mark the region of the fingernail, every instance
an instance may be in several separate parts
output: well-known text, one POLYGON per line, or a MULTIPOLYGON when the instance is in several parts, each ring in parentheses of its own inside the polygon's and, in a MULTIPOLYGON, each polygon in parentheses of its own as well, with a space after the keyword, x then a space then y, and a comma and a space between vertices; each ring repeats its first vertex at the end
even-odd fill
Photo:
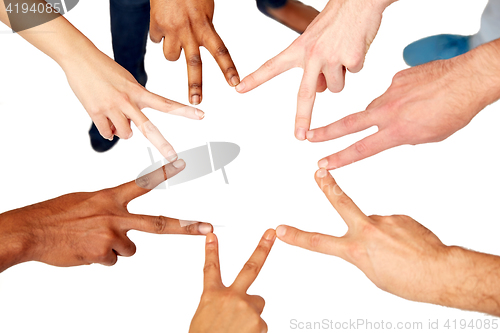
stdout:
POLYGON ((128 137, 127 139, 129 139, 133 136, 133 132, 131 132, 128 137))
POLYGON ((319 161, 318 164, 319 168, 321 168, 326 169, 328 165, 328 161, 325 159, 323 159, 319 161))
POLYGON ((106 139, 110 141, 113 141, 114 137, 114 135, 110 136, 112 137, 106 138, 106 139))
POLYGON ((185 164, 184 160, 180 159, 181 160, 177 160, 171 164, 173 165, 173 166, 178 169, 184 167, 185 165, 185 164))
POLYGON ((198 229, 200 233, 205 235, 208 234, 212 231, 212 226, 210 224, 206 223, 200 223, 198 229))
POLYGON ((167 153, 166 157, 169 162, 171 162, 175 161, 178 157, 176 153, 174 152, 176 151, 171 150, 167 153))
POLYGON ((192 103, 193 105, 197 105, 200 104, 200 96, 198 95, 194 95, 191 97, 192 103))
POLYGON ((240 81, 239 77, 235 75, 236 76, 233 76, 230 80, 230 81, 233 86, 237 86, 240 82, 240 81))
POLYGON ((303 141, 301 140, 305 140, 305 134, 306 132, 304 128, 299 127, 298 129, 297 127, 296 133, 296 137, 297 139, 303 141))
POLYGON ((312 140, 314 136, 314 132, 312 131, 308 131, 306 134, 306 136, 308 140, 312 140))
POLYGON ((281 225, 277 227, 276 231, 276 235, 281 238, 282 237, 286 234, 286 227, 282 225, 281 225))
POLYGON ((209 233, 210 234, 207 234, 206 241, 207 245, 209 243, 211 243, 215 242, 215 235, 213 233, 209 233))
POLYGON ((200 119, 203 119, 205 117, 205 113, 202 111, 198 109, 197 110, 196 108, 195 113, 200 119))
POLYGON ((318 170, 316 174, 317 174, 318 178, 324 178, 327 174, 327 170, 323 168, 322 168, 318 170))
POLYGON ((235 88, 237 92, 240 92, 244 90, 245 88, 245 84, 243 81, 239 83, 235 88))
POLYGON ((273 230, 267 230, 264 235, 264 239, 265 239, 269 241, 273 240, 275 236, 275 231, 273 230))

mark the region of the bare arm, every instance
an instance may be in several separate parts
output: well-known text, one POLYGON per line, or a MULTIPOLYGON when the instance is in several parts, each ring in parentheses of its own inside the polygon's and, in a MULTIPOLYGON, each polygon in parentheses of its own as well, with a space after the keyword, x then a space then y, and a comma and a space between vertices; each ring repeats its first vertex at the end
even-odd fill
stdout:
POLYGON ((406 144, 418 144, 442 141, 465 126, 483 109, 500 98, 500 38, 452 59, 435 61, 401 71, 395 75, 391 85, 385 93, 375 100, 363 111, 355 113, 326 126, 309 131, 306 136, 310 142, 321 142, 336 139, 377 125, 378 131, 343 150, 322 159, 318 164, 321 168, 336 169, 379 153, 390 148, 406 144))
MULTIPOLYGON (((116 135, 123 139, 132 137, 131 120, 169 162, 178 158, 175 150, 165 139, 160 132, 149 120, 141 110, 147 107, 155 109, 163 112, 198 120, 204 117, 203 112, 149 92, 137 82, 131 74, 95 47, 92 42, 88 39, 60 14, 56 18, 45 23, 19 32, 23 38, 56 61, 64 71, 71 87, 99 130, 102 136, 110 140, 116 135)), ((2 21, 10 26, 5 7, 2 1, 0 9, 0 17, 2 21)))
POLYGON ((410 217, 402 215, 384 216, 366 216, 340 188, 330 174, 324 168, 316 172, 316 181, 330 202, 348 226, 346 235, 339 237, 303 231, 289 226, 279 226, 276 230, 277 236, 284 242, 310 250, 340 257, 356 266, 380 289, 409 300, 430 303, 462 309, 482 312, 500 316, 500 257, 476 252, 453 246, 446 246, 432 232, 410 217))
POLYGON ((0 214, 0 272, 14 265, 29 261, 37 261, 61 267, 98 263, 106 265, 115 265, 118 256, 132 256, 136 250, 135 244, 127 237, 127 231, 132 230, 161 234, 176 234, 205 235, 213 230, 211 224, 164 217, 132 214, 128 212, 127 206, 130 201, 149 192, 160 183, 182 171, 186 165, 182 159, 162 167, 140 178, 117 187, 94 192, 68 194, 57 198, 0 214))

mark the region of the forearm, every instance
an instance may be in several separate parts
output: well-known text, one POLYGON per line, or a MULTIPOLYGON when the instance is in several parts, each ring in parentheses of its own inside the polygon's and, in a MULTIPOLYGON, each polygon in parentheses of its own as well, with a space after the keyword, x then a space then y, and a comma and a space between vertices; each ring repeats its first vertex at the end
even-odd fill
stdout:
MULTIPOLYGON (((24 39, 57 62, 64 70, 66 63, 71 62, 78 61, 78 58, 88 56, 89 52, 99 52, 97 49, 86 37, 61 15, 57 14, 57 18, 40 25, 18 32, 24 39)), ((13 24, 9 20, 3 0, 0 2, 0 21, 11 27, 13 24)))
POLYGON ((481 312, 497 316, 500 316, 500 257, 496 256, 472 251, 459 247, 449 247, 450 264, 448 272, 443 272, 442 277, 445 290, 436 295, 433 303, 456 308, 481 312))
POLYGON ((461 61, 465 66, 462 75, 464 81, 468 81, 473 84, 470 86, 470 94, 471 98, 475 99, 478 104, 479 110, 500 99, 500 38, 491 42, 482 45, 456 58, 457 61, 461 61))

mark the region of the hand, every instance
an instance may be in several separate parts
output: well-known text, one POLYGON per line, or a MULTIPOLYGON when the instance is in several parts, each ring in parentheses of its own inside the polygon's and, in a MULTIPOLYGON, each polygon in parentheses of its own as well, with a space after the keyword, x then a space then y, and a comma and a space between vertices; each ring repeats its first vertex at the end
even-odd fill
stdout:
POLYGON ((260 333, 267 332, 267 325, 260 316, 266 303, 262 297, 254 295, 247 295, 247 291, 257 277, 274 243, 276 237, 274 229, 269 229, 265 233, 258 246, 233 283, 230 287, 225 287, 222 282, 219 261, 217 237, 213 234, 208 234, 206 238, 206 259, 204 269, 204 291, 198 308, 191 323, 189 333, 196 333, 208 332, 213 333, 231 333, 235 332, 242 333, 250 332, 260 333))
POLYGON ((317 252, 337 256, 357 266, 380 289, 410 300, 442 304, 439 300, 452 285, 450 282, 459 271, 454 264, 452 248, 446 246, 430 231, 410 217, 398 215, 392 216, 366 216, 340 188, 330 174, 324 168, 316 172, 316 181, 330 202, 340 215, 349 228, 346 234, 342 237, 337 237, 316 233, 305 232, 289 226, 279 226, 276 231, 279 239, 289 244, 317 252))
POLYGON ((188 72, 189 96, 190 103, 196 105, 202 102, 202 63, 199 49, 200 45, 206 47, 217 62, 229 85, 235 87, 240 81, 239 76, 229 53, 223 42, 217 33, 212 23, 214 12, 214 0, 151 0, 150 38, 153 42, 158 43, 164 38, 163 46, 165 58, 170 61, 178 61, 182 49, 184 49, 188 72))
POLYGON ((303 34, 299 37, 285 50, 275 57, 268 61, 256 71, 243 79, 236 89, 240 93, 247 92, 278 75, 292 68, 299 67, 305 69, 298 93, 295 132, 296 139, 304 140, 310 127, 311 118, 316 92, 324 91, 326 87, 333 92, 339 92, 343 89, 346 68, 353 73, 360 71, 363 66, 365 56, 380 26, 383 10, 389 4, 385 1, 330 0, 324 9, 307 28, 303 34), (388 4, 380 4, 376 2, 385 2, 388 4))
POLYGON ((318 162, 319 168, 332 169, 341 167, 379 153, 390 148, 406 144, 417 144, 442 141, 469 123, 473 117, 492 101, 487 101, 484 92, 488 90, 486 80, 482 80, 465 62, 465 57, 447 60, 435 61, 427 64, 404 70, 396 74, 390 87, 383 95, 373 101, 366 110, 350 115, 327 126, 309 131, 306 138, 312 142, 323 142, 361 131, 373 126, 378 126, 378 132, 359 141, 347 148, 323 159, 318 162))
POLYGON ((130 124, 131 120, 167 160, 171 162, 177 160, 177 155, 174 149, 158 130, 141 111, 144 108, 152 108, 160 111, 193 119, 203 119, 204 113, 200 110, 190 107, 151 93, 141 86, 130 73, 107 56, 96 49, 85 53, 86 57, 78 61, 72 61, 63 65, 66 74, 71 87, 91 117, 102 136, 110 140, 116 135, 123 139, 129 139, 132 135, 130 124))
POLYGON ((425 302, 468 310, 479 311, 500 317, 500 257, 477 252, 454 246, 446 246, 429 230, 408 216, 397 215, 391 216, 366 216, 340 188, 330 174, 324 168, 316 171, 316 181, 330 202, 350 229, 342 238, 317 233, 305 232, 292 227, 282 225, 277 228, 276 233, 281 240, 289 244, 317 252, 337 256, 357 266, 380 289, 410 300, 425 302))
POLYGON ((130 201, 148 192, 166 179, 172 177, 184 169, 185 165, 184 160, 178 160, 140 178, 117 187, 94 192, 69 194, 47 201, 0 214, 0 272, 13 265, 23 262, 34 260, 57 266, 72 266, 96 263, 107 265, 115 264, 118 256, 132 256, 136 250, 134 243, 127 237, 127 231, 132 230, 161 234, 181 234, 202 235, 212 231, 212 226, 207 223, 186 223, 181 220, 159 216, 136 215, 128 213, 127 206, 130 201))

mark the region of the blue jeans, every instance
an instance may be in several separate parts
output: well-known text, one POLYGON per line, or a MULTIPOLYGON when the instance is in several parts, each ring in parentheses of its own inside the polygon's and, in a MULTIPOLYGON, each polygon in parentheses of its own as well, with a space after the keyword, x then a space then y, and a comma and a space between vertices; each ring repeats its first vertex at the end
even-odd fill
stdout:
POLYGON ((274 9, 279 8, 283 6, 287 3, 287 0, 256 0, 256 3, 259 10, 264 14, 272 18, 268 13, 267 10, 268 8, 272 8, 274 9))
POLYGON ((150 4, 149 0, 110 0, 110 11, 111 25, 112 43, 115 61, 131 73, 140 84, 145 86, 147 81, 147 75, 145 71, 144 60, 149 29, 150 15, 150 4))

